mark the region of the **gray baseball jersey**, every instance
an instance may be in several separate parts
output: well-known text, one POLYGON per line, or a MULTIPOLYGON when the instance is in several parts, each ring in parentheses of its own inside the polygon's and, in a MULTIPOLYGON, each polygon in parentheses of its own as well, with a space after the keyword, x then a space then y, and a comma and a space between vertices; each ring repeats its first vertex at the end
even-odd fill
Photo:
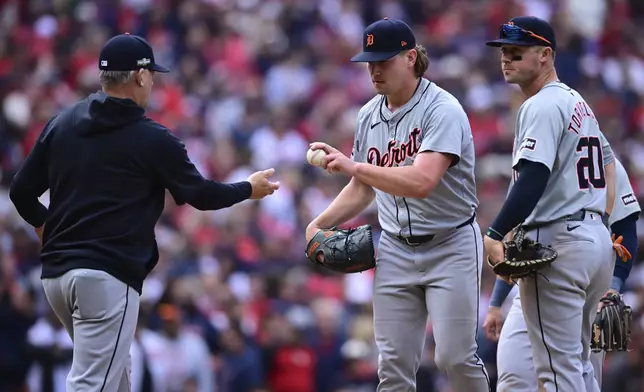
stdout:
POLYGON ((606 186, 604 164, 611 161, 614 157, 604 157, 607 145, 594 114, 588 104, 575 90, 560 82, 551 82, 523 103, 518 112, 512 165, 515 170, 521 158, 547 165, 551 173, 544 193, 531 214, 523 224, 530 225, 554 221, 583 209, 604 212, 606 200, 606 186))
POLYGON ((615 159, 616 168, 615 179, 615 199, 613 209, 609 219, 609 225, 610 225, 634 213, 639 213, 641 210, 640 206, 632 188, 630 182, 627 172, 619 160, 615 159))
MULTIPOLYGON (((615 159, 612 149, 608 141, 602 133, 600 135, 600 139, 602 147, 603 163, 604 167, 614 161, 615 159)), ((516 177, 517 172, 513 170, 513 174, 508 192, 508 196, 514 184, 516 177)), ((515 150, 516 148, 516 140, 515 142, 515 150)))
POLYGON ((472 134, 466 113, 455 97, 435 84, 423 78, 412 98, 404 105, 392 113, 387 107, 384 96, 378 94, 360 109, 352 156, 355 161, 386 167, 412 165, 418 154, 428 150, 451 154, 458 159, 447 171, 431 194, 423 199, 399 197, 375 189, 381 228, 389 233, 410 236, 426 235, 455 227, 471 218, 478 205, 476 194, 474 169, 475 157, 472 134))

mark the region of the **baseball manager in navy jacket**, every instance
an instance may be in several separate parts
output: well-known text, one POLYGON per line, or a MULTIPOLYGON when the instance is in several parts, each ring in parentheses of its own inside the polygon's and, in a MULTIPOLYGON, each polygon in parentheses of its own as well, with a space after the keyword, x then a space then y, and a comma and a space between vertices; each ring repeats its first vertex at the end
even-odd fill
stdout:
POLYGON ((256 172, 244 182, 225 184, 204 179, 189 159, 183 143, 163 126, 145 117, 145 108, 151 92, 154 74, 169 70, 155 63, 152 48, 144 39, 135 35, 123 34, 111 38, 102 49, 99 60, 101 90, 51 118, 11 184, 10 197, 21 217, 34 227, 41 238, 42 282, 47 299, 74 342, 73 363, 67 379, 67 391, 129 391, 129 352, 135 329, 143 280, 157 263, 158 253, 154 228, 164 207, 165 191, 169 191, 178 205, 188 204, 200 210, 215 210, 228 207, 247 199, 261 199, 279 189, 279 183, 269 181, 274 169, 256 172), (46 190, 50 190, 50 203, 48 209, 37 200, 46 190))

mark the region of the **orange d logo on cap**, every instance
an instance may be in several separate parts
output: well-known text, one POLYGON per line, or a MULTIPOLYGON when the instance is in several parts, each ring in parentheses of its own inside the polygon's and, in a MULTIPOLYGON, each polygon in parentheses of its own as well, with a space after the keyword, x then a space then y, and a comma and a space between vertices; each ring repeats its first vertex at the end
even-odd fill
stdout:
POLYGON ((366 46, 370 46, 374 44, 374 35, 372 34, 367 34, 367 41, 366 46))

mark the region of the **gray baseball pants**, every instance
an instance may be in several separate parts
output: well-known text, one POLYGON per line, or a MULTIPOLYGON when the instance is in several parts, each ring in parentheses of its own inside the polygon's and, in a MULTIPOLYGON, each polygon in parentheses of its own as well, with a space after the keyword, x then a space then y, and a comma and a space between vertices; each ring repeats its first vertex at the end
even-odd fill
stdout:
POLYGON ((477 335, 479 316, 479 300, 482 254, 482 238, 478 224, 474 222, 458 229, 449 230, 436 235, 433 240, 417 246, 411 246, 386 234, 380 237, 374 283, 374 329, 376 343, 379 351, 378 392, 416 392, 416 374, 419 367, 427 333, 428 315, 431 321, 435 345, 435 363, 439 369, 446 372, 453 392, 489 392, 489 380, 484 364, 477 354, 477 335))
POLYGON ((72 366, 67 378, 67 392, 124 392, 130 390, 130 346, 133 340, 139 312, 139 293, 104 271, 84 269, 74 269, 57 278, 41 280, 49 304, 69 334, 74 344, 72 366))
MULTIPOLYGON (((496 392, 539 392, 539 383, 533 360, 532 348, 522 310, 520 297, 518 293, 513 299, 512 305, 503 325, 501 332, 497 350, 497 362, 498 378, 496 392)), ((587 386, 591 384, 592 370, 601 390, 602 370, 604 352, 590 354, 591 365, 584 361, 583 377, 587 386)))
POLYGON ((598 392, 599 388, 590 359, 590 347, 591 327, 599 300, 609 286, 613 270, 613 251, 609 233, 603 224, 599 214, 588 212, 584 221, 561 221, 529 232, 528 237, 546 245, 551 245, 558 251, 558 257, 550 267, 542 270, 536 278, 524 278, 519 283, 521 305, 533 354, 535 369, 542 388, 547 392, 598 392))

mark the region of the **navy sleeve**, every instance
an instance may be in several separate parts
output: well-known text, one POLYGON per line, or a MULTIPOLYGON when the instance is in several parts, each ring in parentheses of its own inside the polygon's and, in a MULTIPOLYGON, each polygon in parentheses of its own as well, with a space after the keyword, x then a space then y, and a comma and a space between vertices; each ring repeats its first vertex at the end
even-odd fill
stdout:
POLYGON ((508 295, 512 291, 513 286, 502 279, 497 278, 494 285, 493 290, 490 301, 490 306, 497 307, 501 307, 508 295))
POLYGON ((634 213, 612 224, 611 226, 611 230, 614 235, 615 233, 615 239, 622 235, 623 239, 621 244, 630 252, 633 257, 625 262, 620 259, 616 259, 613 276, 613 280, 611 284, 611 288, 619 292, 621 292, 622 287, 629 275, 633 265, 633 258, 637 257, 638 245, 638 241, 636 223, 638 219, 639 213, 634 213))
POLYGON ((226 184, 209 180, 203 177, 189 158, 184 145, 181 140, 167 130, 163 130, 160 136, 156 138, 150 165, 155 174, 163 185, 171 194, 178 205, 188 204, 199 210, 215 210, 228 207, 245 200, 251 196, 252 192, 251 184, 247 181, 230 184, 226 184))
POLYGON ((34 227, 39 228, 45 223, 48 214, 48 210, 38 199, 49 187, 47 158, 48 160, 48 145, 56 117, 52 117, 47 123, 19 171, 17 172, 12 180, 9 191, 10 198, 20 216, 28 223, 34 227))
POLYGON ((519 175, 506 200, 501 210, 488 230, 486 235, 497 240, 502 240, 505 235, 522 222, 531 214, 544 192, 548 182, 550 171, 546 165, 542 163, 525 160, 521 160, 518 165, 519 175))

